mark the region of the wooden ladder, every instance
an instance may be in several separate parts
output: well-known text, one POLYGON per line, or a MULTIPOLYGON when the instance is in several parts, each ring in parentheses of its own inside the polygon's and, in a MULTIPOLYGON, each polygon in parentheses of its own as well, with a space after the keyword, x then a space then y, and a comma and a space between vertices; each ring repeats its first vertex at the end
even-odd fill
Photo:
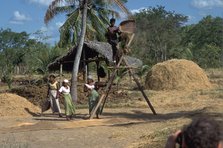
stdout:
POLYGON ((144 91, 141 85, 140 84, 140 83, 134 74, 132 70, 128 64, 128 63, 123 55, 122 55, 118 63, 115 67, 113 71, 112 75, 107 84, 105 88, 105 91, 101 96, 98 101, 97 105, 93 108, 90 114, 89 120, 90 119, 92 119, 95 115, 95 114, 102 102, 104 100, 102 107, 100 111, 100 114, 102 114, 103 110, 104 107, 109 93, 115 77, 117 71, 123 60, 124 64, 129 71, 130 74, 133 78, 139 89, 147 103, 149 107, 155 116, 156 114, 157 116, 156 112, 153 107, 147 96, 144 91))

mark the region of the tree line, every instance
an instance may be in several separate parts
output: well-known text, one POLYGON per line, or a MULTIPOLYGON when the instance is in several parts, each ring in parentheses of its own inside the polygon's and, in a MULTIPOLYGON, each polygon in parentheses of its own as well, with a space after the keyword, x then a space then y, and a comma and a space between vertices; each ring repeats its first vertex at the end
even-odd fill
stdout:
POLYGON ((192 60, 204 68, 217 68, 222 66, 223 62, 223 18, 219 17, 213 17, 209 15, 203 18, 198 23, 194 24, 186 25, 188 21, 188 17, 174 12, 165 10, 164 6, 158 6, 145 9, 135 15, 137 26, 137 31, 134 43, 132 47, 134 55, 142 59, 144 63, 151 66, 159 62, 174 58, 182 58, 192 60))
POLYGON ((31 39, 30 34, 29 34, 25 32, 20 32, 20 33, 12 31, 11 29, 0 29, 0 76, 1 80, 8 83, 9 87, 11 87, 12 80, 12 76, 15 74, 32 74, 36 73, 41 74, 46 74, 48 70, 47 67, 48 64, 53 61, 62 54, 64 53, 65 49, 60 48, 57 46, 51 46, 48 44, 42 42, 37 39, 31 39))
MULTIPOLYGON (((161 6, 150 7, 143 10, 133 16, 137 24, 137 32, 132 47, 132 55, 141 59, 146 64, 150 66, 163 61, 174 58, 182 58, 192 60, 199 64, 202 68, 217 68, 222 66, 223 62, 223 18, 219 17, 206 16, 196 24, 187 25, 188 20, 187 16, 170 11, 165 10, 165 8, 161 6)), ((77 44, 77 37, 80 27, 74 28, 76 32, 69 25, 76 21, 80 22, 80 17, 78 17, 79 13, 76 11, 71 11, 71 5, 68 10, 68 18, 64 25, 60 28, 61 36, 60 41, 54 46, 44 43, 37 38, 31 38, 31 35, 25 32, 15 32, 10 29, 0 29, 0 75, 1 79, 11 82, 13 74, 27 74, 40 73, 42 74, 47 73, 47 65, 58 57, 66 52, 68 48, 77 44), (70 17, 71 14, 77 17, 70 17)), ((103 12, 108 14, 116 12, 110 10, 102 9, 101 6, 106 5, 98 3, 98 5, 92 6, 92 10, 88 14, 88 19, 93 21, 88 24, 87 20, 87 24, 85 40, 95 40, 104 41, 103 35, 108 23, 109 15, 105 15, 102 17, 103 12), (97 23, 98 17, 104 20, 97 23), (98 8, 101 13, 96 13, 98 8), (99 31, 97 28, 103 29, 99 31)), ((61 9, 54 7, 59 11, 64 12, 65 8, 61 9)))

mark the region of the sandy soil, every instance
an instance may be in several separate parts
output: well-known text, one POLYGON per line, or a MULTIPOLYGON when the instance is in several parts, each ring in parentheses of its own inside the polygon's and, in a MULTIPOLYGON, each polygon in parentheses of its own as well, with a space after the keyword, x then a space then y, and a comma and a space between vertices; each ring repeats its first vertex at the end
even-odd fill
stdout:
POLYGON ((216 90, 188 91, 162 91, 158 92, 152 91, 146 93, 149 95, 158 115, 153 115, 143 99, 138 91, 131 92, 131 96, 138 99, 134 100, 127 105, 130 107, 109 108, 105 108, 104 112, 100 119, 86 120, 87 110, 85 109, 81 109, 77 110, 77 115, 74 121, 65 121, 65 118, 58 118, 57 115, 53 115, 48 112, 41 116, 22 118, 14 118, 6 117, 0 118, 0 147, 24 147, 39 148, 46 147, 53 148, 66 147, 71 148, 76 147, 89 148, 87 147, 104 148, 115 147, 119 148, 128 147, 162 147, 166 140, 167 135, 188 123, 194 118, 202 116, 206 116, 215 118, 223 123, 223 111, 222 90, 214 89, 216 90))
POLYGON ((37 113, 27 112, 33 115, 33 117, 0 117, 0 148, 41 148, 45 147, 50 148, 59 148, 63 147, 70 148, 150 148, 158 148, 163 147, 168 135, 187 124, 193 119, 203 116, 213 118, 219 121, 223 127, 223 72, 215 73, 209 70, 208 74, 212 83, 215 87, 211 89, 203 90, 163 91, 146 91, 146 92, 158 115, 153 115, 139 91, 133 90, 134 84, 126 83, 125 87, 120 87, 122 92, 127 93, 130 98, 126 99, 122 99, 119 103, 117 102, 108 103, 100 119, 86 120, 88 109, 77 109, 77 114, 75 119, 71 121, 66 121, 65 118, 59 118, 47 111, 41 118, 37 113))

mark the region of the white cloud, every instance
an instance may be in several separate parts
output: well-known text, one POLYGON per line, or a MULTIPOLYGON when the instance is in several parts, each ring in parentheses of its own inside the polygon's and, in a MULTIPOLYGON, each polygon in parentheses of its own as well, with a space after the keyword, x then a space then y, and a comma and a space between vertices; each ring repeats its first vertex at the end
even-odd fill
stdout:
POLYGON ((214 7, 223 7, 223 0, 193 0, 192 3, 193 6, 197 8, 205 8, 212 9, 214 7))
POLYGON ((192 20, 196 18, 195 17, 190 15, 186 16, 188 17, 188 20, 192 20))
MULTIPOLYGON (((44 6, 49 6, 52 2, 54 0, 25 0, 29 2, 29 3, 41 5, 44 6)), ((65 6, 66 4, 66 2, 64 1, 62 1, 60 2, 59 3, 60 6, 65 6)))
POLYGON ((55 24, 57 28, 59 28, 65 23, 63 22, 56 22, 56 24, 55 24))
POLYGON ((44 26, 43 25, 40 29, 41 32, 47 32, 48 28, 44 26))
POLYGON ((33 3, 46 6, 49 6, 53 0, 27 0, 31 3, 33 3))
POLYGON ((45 27, 47 26, 42 26, 40 29, 41 32, 48 32, 46 33, 52 32, 56 30, 55 27, 51 26, 45 27))
POLYGON ((132 15, 133 14, 138 13, 144 9, 147 9, 145 7, 141 7, 143 8, 135 9, 131 10, 132 15))
POLYGON ((27 16, 26 15, 21 13, 22 12, 16 11, 15 10, 12 18, 10 21, 10 23, 15 24, 24 24, 24 22, 31 20, 31 18, 27 16))

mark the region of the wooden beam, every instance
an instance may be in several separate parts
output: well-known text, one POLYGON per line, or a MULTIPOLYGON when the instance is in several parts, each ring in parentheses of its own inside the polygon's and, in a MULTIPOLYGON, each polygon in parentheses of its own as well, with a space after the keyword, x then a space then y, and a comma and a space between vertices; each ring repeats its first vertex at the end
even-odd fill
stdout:
MULTIPOLYGON (((155 110, 152 105, 144 91, 141 85, 140 84, 140 83, 136 77, 135 76, 131 69, 129 69, 129 72, 131 76, 132 76, 138 87, 140 91, 145 99, 147 103, 154 115, 157 115, 155 110)), ((124 57, 124 61, 127 66, 128 66, 128 64, 125 58, 124 57)))
MULTIPOLYGON (((114 69, 111 77, 107 84, 106 88, 105 89, 105 93, 103 93, 99 99, 97 104, 92 110, 90 114, 89 120, 90 118, 91 120, 94 116, 97 110, 102 102, 106 97, 107 95, 108 97, 108 94, 111 88, 111 86, 115 77, 115 75, 118 69, 114 69)), ((122 55, 117 65, 115 66, 118 67, 119 67, 122 61, 123 57, 122 55)))
POLYGON ((98 71, 99 69, 99 61, 96 61, 96 65, 97 73, 96 71, 97 75, 98 82, 100 82, 100 79, 98 71))
POLYGON ((60 75, 59 73, 60 77, 60 86, 61 88, 62 84, 63 79, 62 81, 63 71, 63 64, 61 62, 60 67, 60 75))
MULTIPOLYGON (((138 67, 126 66, 121 66, 116 68, 119 69, 125 69, 123 68, 130 69, 140 69, 138 67)), ((109 69, 115 69, 116 67, 106 67, 109 69)))
MULTIPOLYGON (((100 58, 99 59, 95 59, 83 60, 79 61, 82 62, 88 62, 86 63, 92 62, 101 61, 105 61, 105 58, 100 58)), ((73 63, 73 61, 62 61, 64 62, 60 62, 63 63, 73 63)))
POLYGON ((85 49, 83 49, 83 59, 84 69, 83 73, 84 72, 83 76, 85 76, 83 78, 86 84, 87 82, 88 68, 88 66, 86 62, 86 58, 85 49))

